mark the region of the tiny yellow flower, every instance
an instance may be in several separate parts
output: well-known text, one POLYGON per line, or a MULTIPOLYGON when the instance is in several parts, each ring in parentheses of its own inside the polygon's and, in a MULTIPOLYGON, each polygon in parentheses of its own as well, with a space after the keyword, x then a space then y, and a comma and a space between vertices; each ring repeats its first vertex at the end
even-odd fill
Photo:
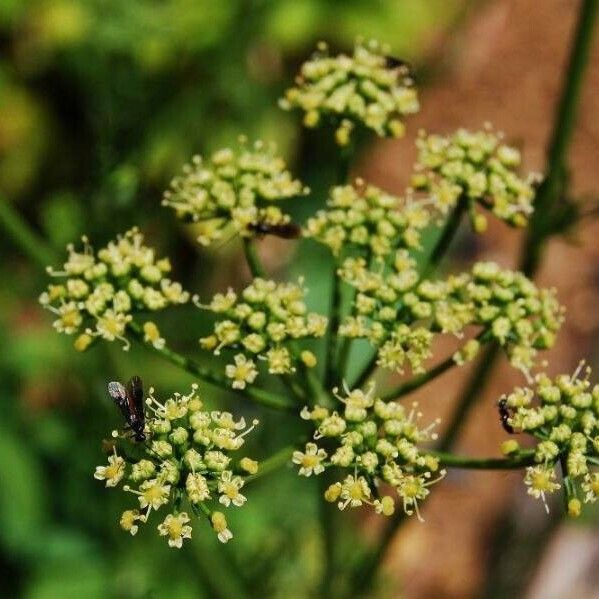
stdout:
POLYGON ((211 514, 211 520, 213 528, 217 534, 217 538, 223 543, 227 543, 231 539, 234 537, 228 526, 225 515, 221 512, 216 511, 211 514))
POLYGON ((98 466, 95 471, 94 478, 98 480, 106 480, 106 487, 115 487, 122 479, 125 473, 125 459, 115 454, 108 457, 109 466, 98 466))
POLYGON ((157 527, 160 535, 168 537, 168 544, 170 547, 181 548, 184 539, 191 538, 192 528, 187 524, 190 520, 186 512, 182 512, 178 514, 171 514, 167 515, 164 521, 157 527))

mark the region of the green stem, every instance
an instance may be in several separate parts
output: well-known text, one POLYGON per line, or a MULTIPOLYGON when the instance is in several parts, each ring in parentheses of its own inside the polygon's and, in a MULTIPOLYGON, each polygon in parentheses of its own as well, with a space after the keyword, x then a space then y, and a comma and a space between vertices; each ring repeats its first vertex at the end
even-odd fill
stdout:
POLYGON ((534 456, 535 450, 524 450, 514 457, 502 458, 474 458, 467 456, 461 456, 445 452, 435 450, 427 452, 439 458, 441 465, 452 468, 487 470, 497 470, 518 469, 535 464, 534 456))
POLYGON ((357 569, 355 570, 351 587, 353 596, 359 597, 368 593, 381 563, 387 552, 396 532, 408 517, 404 511, 398 508, 396 512, 390 519, 375 547, 365 558, 357 569))
POLYGON ((318 404, 324 407, 330 407, 331 401, 331 397, 324 388, 319 378, 316 374, 315 370, 307 367, 301 363, 300 368, 301 376, 305 382, 309 397, 308 397, 310 405, 318 404))
POLYGON ((320 581, 319 596, 323 599, 329 599, 331 596, 331 588, 335 571, 335 530, 336 506, 324 500, 323 496, 330 483, 330 479, 325 471, 318 479, 319 500, 319 515, 322 534, 323 551, 322 568, 322 574, 320 581))
POLYGON ((368 380, 377 368, 378 354, 378 350, 374 352, 374 353, 355 378, 348 383, 349 388, 351 389, 363 387, 368 380))
POLYGON ((425 385, 429 382, 441 375, 451 368, 457 365, 452 355, 444 361, 426 372, 419 375, 406 382, 399 385, 390 391, 382 395, 381 399, 388 401, 401 398, 403 396, 425 385))
POLYGON ((288 446, 279 450, 268 458, 259 463, 259 469, 257 473, 245 477, 245 481, 248 482, 254 481, 263 477, 282 467, 288 463, 293 453, 294 447, 288 446))
POLYGON ((255 243, 251 239, 243 237, 242 242, 243 240, 243 246, 246 259, 248 265, 251 273, 254 278, 265 278, 265 272, 258 255, 255 243))
POLYGON ((353 339, 348 337, 344 337, 341 343, 341 346, 339 352, 337 372, 337 384, 340 384, 344 379, 346 374, 349 358, 351 347, 351 343, 353 339))
POLYGON ((340 321, 340 313, 341 295, 339 281, 337 274, 337 264, 335 260, 334 264, 332 280, 332 290, 331 305, 329 315, 329 333, 328 337, 325 370, 325 388, 332 388, 336 383, 336 359, 335 361, 338 339, 338 332, 340 321))
POLYGON ((599 0, 584 0, 581 6, 568 64, 566 68, 562 94, 555 114, 553 131, 547 157, 546 176, 535 198, 535 210, 531 219, 528 237, 524 246, 521 259, 521 268, 526 275, 532 275, 538 268, 547 238, 556 232, 556 206, 564 193, 566 186, 567 153, 575 126, 584 75, 588 62, 596 22, 599 0))
POLYGON ((464 196, 460 196, 456 205, 446 222, 442 232, 433 249, 425 266, 424 266, 421 278, 428 276, 432 271, 436 269, 440 262, 447 253, 449 247, 460 225, 462 218, 466 211, 468 206, 468 199, 464 196))
POLYGON ((195 376, 200 380, 225 390, 230 393, 235 393, 239 396, 252 399, 253 401, 266 407, 284 411, 295 411, 296 407, 288 398, 267 390, 250 386, 242 391, 237 391, 231 388, 228 380, 224 375, 214 372, 192 360, 166 347, 159 349, 145 342, 143 332, 137 323, 129 323, 128 327, 136 341, 152 350, 166 360, 195 376))
POLYGON ((11 204, 6 198, 0 196, 0 226, 22 252, 26 256, 39 265, 44 269, 48 266, 56 262, 57 258, 55 253, 40 236, 36 234, 22 216, 11 204))

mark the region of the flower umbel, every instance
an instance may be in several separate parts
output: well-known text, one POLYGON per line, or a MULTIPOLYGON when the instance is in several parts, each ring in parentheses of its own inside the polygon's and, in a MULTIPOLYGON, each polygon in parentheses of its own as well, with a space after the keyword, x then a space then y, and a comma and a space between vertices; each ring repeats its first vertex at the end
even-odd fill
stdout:
MULTIPOLYGON (((83 251, 76 251, 73 245, 68 246, 68 258, 60 272, 48 267, 48 274, 59 280, 60 284, 50 284, 39 300, 42 305, 58 317, 53 324, 57 331, 70 335, 80 333, 74 343, 76 350, 83 351, 99 338, 109 341, 120 340, 123 344, 123 349, 128 349, 127 328, 138 312, 161 310, 169 306, 187 303, 190 294, 183 290, 180 283, 174 282, 167 276, 171 269, 169 259, 156 259, 154 250, 144 245, 144 238, 137 228, 133 228, 95 253, 89 244, 86 237, 82 238, 84 246, 83 251)), ((164 346, 164 341, 161 337, 155 324, 147 321, 144 326, 145 340, 159 348, 164 346)))
POLYGON ((388 48, 373 41, 366 44, 358 40, 351 56, 343 54, 333 57, 329 56, 327 44, 320 43, 313 57, 302 65, 300 73, 296 79, 296 85, 286 91, 284 98, 280 100, 280 106, 286 110, 298 108, 304 112, 303 124, 310 128, 329 123, 336 128, 335 138, 338 145, 345 146, 350 142, 352 131, 357 126, 364 127, 382 137, 402 137, 405 132, 404 117, 417 112, 419 108, 417 94, 406 66, 390 57, 388 48))
POLYGON ((403 503, 406 514, 415 514, 421 519, 417 503, 429 494, 428 487, 444 476, 445 472, 439 470, 439 460, 417 447, 420 443, 437 438, 432 430, 437 423, 423 429, 418 427, 417 422, 420 417, 415 403, 409 412, 398 402, 385 402, 374 396, 374 387, 366 391, 345 389, 345 395, 339 395, 337 388, 333 391, 339 403, 339 412, 318 406, 312 409, 304 408, 300 417, 315 424, 314 442, 307 443, 304 452, 296 451, 292 461, 300 466, 299 474, 305 476, 322 473, 327 468, 337 468, 351 472, 330 486, 324 493, 325 500, 338 503, 339 509, 369 505, 378 513, 390 516, 395 511, 395 501, 389 496, 378 499, 380 484, 392 486, 403 503))
POLYGON ((508 424, 516 430, 533 436, 537 441, 534 458, 539 465, 527 469, 525 480, 529 494, 544 501, 546 495, 560 488, 560 484, 556 482, 555 467, 561 467, 562 475, 567 478, 564 487, 572 504, 571 513, 575 515, 580 512, 577 493, 587 502, 594 502, 599 496, 599 472, 596 468, 599 463, 599 385, 591 386, 589 378, 592 371, 581 363, 573 375, 562 374, 552 379, 545 374, 537 374, 532 387, 518 388, 508 395, 501 398, 510 414, 508 424))
POLYGON ((304 300, 305 292, 302 283, 283 283, 257 278, 239 294, 230 289, 224 294, 216 294, 208 305, 200 304, 198 298, 193 298, 199 308, 213 311, 219 318, 211 335, 200 339, 201 347, 218 355, 223 349, 235 351, 234 362, 226 366, 225 374, 230 379, 233 388, 242 389, 253 383, 258 374, 257 361, 265 361, 269 374, 285 374, 294 372, 298 363, 310 368, 316 365, 314 354, 294 351, 294 344, 305 338, 320 338, 326 333, 327 319, 316 313, 309 313, 304 300))
POLYGON ((246 456, 237 459, 234 454, 243 446, 246 435, 256 426, 257 420, 248 428, 243 418, 236 421, 230 412, 205 411, 195 385, 188 395, 176 394, 163 403, 158 402, 151 389, 147 401, 148 416, 146 425, 147 441, 128 447, 131 443, 125 435, 117 436, 118 450, 116 444, 108 460, 108 466, 97 466, 94 478, 106 481, 106 486, 113 487, 126 480, 123 490, 137 496, 138 509, 125 510, 119 523, 124 530, 135 536, 140 524, 146 523, 152 511, 158 511, 167 506, 170 512, 158 527, 159 535, 167 537, 169 546, 180 548, 184 540, 191 537, 192 530, 191 519, 187 512, 180 510, 186 502, 190 513, 201 519, 206 518, 222 542, 227 542, 232 536, 221 511, 212 511, 211 506, 220 505, 241 507, 247 500, 240 492, 248 475, 257 471, 258 463, 246 456), (126 457, 132 449, 136 459, 126 457))
MULTIPOLYGON (((540 289, 522 273, 503 269, 494 262, 480 262, 475 264, 470 273, 463 273, 440 280, 420 279, 415 261, 406 250, 397 250, 392 268, 372 269, 363 258, 346 258, 338 272, 340 277, 358 291, 350 314, 342 323, 339 331, 341 335, 353 338, 365 337, 378 348, 379 366, 402 373, 407 362, 415 372, 424 370, 424 361, 431 356, 431 346, 435 334, 449 333, 461 338, 468 326, 480 326, 479 339, 487 342, 493 340, 504 348, 513 366, 528 374, 535 361, 538 351, 552 346, 563 320, 563 310, 556 299, 554 290, 540 289)), ((453 359, 460 365, 479 350, 480 341, 469 340, 453 359)))
POLYGON ((429 193, 431 203, 443 214, 454 208, 461 196, 468 202, 475 231, 480 232, 486 228, 485 216, 475 211, 476 205, 489 209, 494 215, 513 226, 521 227, 526 225, 533 210, 533 202, 535 191, 533 184, 539 176, 529 175, 525 180, 516 173, 522 159, 518 150, 502 143, 502 136, 489 130, 474 132, 460 129, 451 136, 429 135, 421 132, 416 144, 419 151, 415 174, 412 179, 413 188, 429 193))
POLYGON ((175 210, 178 217, 189 222, 196 223, 199 233, 197 239, 200 244, 206 246, 214 242, 236 234, 249 237, 259 234, 260 225, 276 226, 289 223, 291 218, 276 205, 280 201, 307 194, 308 190, 287 171, 284 160, 276 155, 276 147, 259 141, 249 146, 242 137, 239 149, 222 148, 207 159, 197 156, 183 170, 183 174, 173 179, 169 190, 164 193, 162 204, 175 210))
POLYGON ((429 225, 429 214, 418 201, 400 199, 360 180, 356 180, 355 185, 339 186, 332 188, 326 210, 321 210, 307 222, 303 235, 313 238, 329 247, 335 256, 339 255, 344 247, 367 248, 379 261, 400 247, 407 248, 420 248, 420 232, 429 225))

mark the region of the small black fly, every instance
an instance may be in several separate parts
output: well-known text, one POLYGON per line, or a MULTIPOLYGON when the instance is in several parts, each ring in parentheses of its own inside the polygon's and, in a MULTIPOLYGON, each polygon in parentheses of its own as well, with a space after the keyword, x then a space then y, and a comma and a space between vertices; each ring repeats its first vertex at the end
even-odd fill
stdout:
POLYGON ((263 221, 259 221, 248 225, 248 229, 260 235, 265 235, 270 234, 285 239, 295 239, 299 237, 301 233, 301 229, 297 224, 292 222, 280 224, 269 224, 263 221))
POLYGON ((128 426, 132 430, 135 441, 141 442, 146 440, 145 427, 144 398, 143 385, 140 376, 133 376, 124 387, 120 382, 114 381, 108 383, 108 391, 111 397, 120 410, 128 426))
POLYGON ((509 422, 511 415, 510 409, 507 404, 507 399, 503 398, 498 401, 498 409, 501 423, 505 431, 510 434, 513 434, 515 431, 513 427, 509 422))
POLYGON ((402 69, 408 72, 412 72, 412 67, 410 63, 404 60, 395 57, 390 55, 385 55, 385 67, 390 70, 397 69, 402 69))

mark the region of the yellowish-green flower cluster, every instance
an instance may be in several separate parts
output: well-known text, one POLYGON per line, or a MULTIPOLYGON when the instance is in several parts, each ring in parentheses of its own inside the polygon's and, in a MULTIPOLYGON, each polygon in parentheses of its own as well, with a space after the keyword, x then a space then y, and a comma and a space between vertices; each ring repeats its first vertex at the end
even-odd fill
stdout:
POLYGON ((218 355, 223 348, 235 351, 234 362, 226 366, 226 376, 230 379, 233 388, 242 389, 253 383, 258 374, 256 360, 265 360, 270 374, 285 374, 293 372, 298 359, 309 368, 317 364, 314 355, 306 350, 296 354, 293 342, 303 339, 322 337, 326 331, 328 319, 316 313, 309 313, 304 300, 305 292, 301 279, 298 284, 282 283, 257 278, 239 294, 230 289, 224 294, 217 294, 207 306, 198 303, 198 298, 193 299, 200 308, 211 310, 219 317, 212 334, 199 340, 201 347, 218 355))
POLYGON ((359 42, 355 45, 352 57, 345 54, 331 57, 326 44, 320 43, 316 52, 311 59, 303 64, 295 86, 287 90, 285 96, 279 103, 284 110, 298 108, 304 112, 304 125, 311 128, 329 123, 336 128, 335 141, 343 147, 349 143, 353 129, 359 125, 368 129, 383 137, 402 137, 405 132, 404 117, 420 110, 417 94, 406 66, 388 55, 388 48, 379 46, 376 42, 365 43, 359 42))
MULTIPOLYGON (((379 349, 379 366, 402 372, 407 361, 415 372, 424 370, 423 362, 431 355, 430 348, 434 333, 448 333, 461 336, 465 328, 472 325, 482 327, 481 338, 485 341, 494 340, 505 349, 512 364, 527 373, 533 365, 538 350, 551 347, 562 322, 562 309, 557 301, 553 290, 540 289, 521 273, 502 269, 493 262, 476 262, 471 272, 449 277, 444 280, 420 280, 414 259, 404 250, 397 250, 392 271, 370 270, 364 258, 347 258, 339 270, 342 279, 357 289, 352 313, 340 326, 340 334, 352 338, 366 338, 379 349)), ((455 361, 461 363, 475 356, 479 343, 471 340, 465 350, 456 354, 455 361)))
POLYGON ((444 476, 445 472, 439 469, 439 462, 437 458, 420 450, 418 444, 437 438, 432 431, 437 422, 426 428, 419 428, 418 420, 421 416, 415 403, 410 411, 398 402, 385 402, 374 396, 374 387, 367 392, 357 389, 351 391, 346 388, 344 396, 338 395, 336 388, 333 392, 341 405, 340 412, 317 406, 312 409, 305 407, 301 413, 301 418, 314 422, 315 430, 312 441, 307 443, 304 451, 296 451, 293 455, 293 462, 299 466, 299 474, 305 476, 321 474, 325 469, 336 467, 347 473, 325 491, 324 496, 327 501, 336 502, 340 510, 368 505, 373 507, 376 512, 389 516, 395 512, 395 499, 390 495, 383 495, 385 485, 393 488, 403 504, 404 511, 409 515, 415 513, 420 520, 419 503, 430 494, 429 487, 444 476))
POLYGON ((486 227, 486 220, 483 214, 475 210, 476 203, 490 210, 498 217, 511 225, 521 227, 526 225, 533 210, 534 189, 533 184, 537 176, 530 175, 525 179, 516 173, 522 159, 518 150, 502 143, 501 136, 489 130, 473 132, 461 128, 451 136, 431 135, 427 136, 423 131, 416 142, 419 153, 412 184, 415 189, 428 192, 431 201, 443 215, 456 206, 460 197, 468 202, 472 222, 476 231, 483 232, 486 227))
POLYGON ((544 374, 536 375, 534 387, 519 388, 501 399, 509 413, 508 424, 517 431, 530 434, 538 440, 535 450, 534 458, 538 465, 527 468, 525 480, 530 495, 545 500, 545 495, 561 488, 556 481, 555 467, 561 463, 567 477, 565 482, 570 500, 569 511, 575 516, 578 494, 586 502, 595 502, 599 497, 599 422, 599 385, 591 386, 589 379, 591 371, 581 364, 573 375, 562 374, 553 379, 544 374))
POLYGON ((283 225, 290 222, 290 217, 277 206, 277 202, 308 193, 307 189, 287 171, 284 160, 276 155, 276 147, 259 141, 249 147, 243 140, 238 149, 222 149, 214 153, 206 160, 196 155, 190 164, 185 166, 182 175, 175 178, 171 183, 170 189, 164 193, 162 204, 174 209, 178 217, 188 222, 196 223, 200 231, 197 240, 202 245, 207 246, 230 235, 240 234, 245 237, 255 236, 267 226, 283 225))
MULTIPOLYGON (((154 250, 144 245, 144 238, 137 228, 133 228, 95 253, 88 243, 87 238, 82 238, 84 246, 82 251, 76 251, 73 245, 67 246, 68 258, 59 272, 48 267, 48 273, 59 282, 50 284, 39 300, 42 305, 57 316, 52 326, 59 332, 71 335, 79 333, 75 343, 76 350, 84 351, 97 337, 109 341, 119 340, 124 344, 123 348, 128 349, 127 328, 136 312, 161 310, 169 306, 186 303, 189 299, 189 293, 183 290, 181 284, 166 277, 172 268, 167 258, 157 259, 154 250)), ((145 324, 147 341, 157 346, 164 343, 155 324, 150 322, 145 324)))
POLYGON ((188 512, 182 510, 186 508, 200 518, 206 518, 221 542, 226 543, 233 536, 227 525, 226 517, 219 509, 243 506, 247 499, 242 492, 247 476, 258 472, 258 463, 248 457, 237 458, 232 456, 244 446, 245 436, 256 426, 257 420, 248 427, 244 419, 235 420, 229 412, 205 411, 201 400, 197 394, 197 386, 193 385, 190 393, 186 395, 176 394, 163 403, 156 400, 151 389, 147 402, 147 409, 152 415, 146 422, 147 441, 130 445, 125 434, 112 433, 117 439, 107 465, 97 467, 94 475, 96 479, 105 481, 106 487, 115 487, 124 482, 122 489, 136 496, 139 506, 123 512, 120 522, 121 528, 133 535, 137 533, 139 525, 147 523, 151 512, 165 508, 169 512, 157 528, 160 535, 167 537, 169 546, 180 548, 184 539, 191 537, 192 529, 188 512), (131 458, 129 453, 142 457, 131 458))
POLYGON ((429 214, 418 202, 402 200, 372 185, 365 185, 363 181, 358 179, 354 185, 339 186, 332 188, 327 204, 327 209, 318 211, 316 215, 308 220, 304 233, 305 237, 311 237, 328 246, 336 257, 345 246, 364 248, 376 258, 380 260, 399 247, 420 248, 420 233, 429 223, 429 214))

